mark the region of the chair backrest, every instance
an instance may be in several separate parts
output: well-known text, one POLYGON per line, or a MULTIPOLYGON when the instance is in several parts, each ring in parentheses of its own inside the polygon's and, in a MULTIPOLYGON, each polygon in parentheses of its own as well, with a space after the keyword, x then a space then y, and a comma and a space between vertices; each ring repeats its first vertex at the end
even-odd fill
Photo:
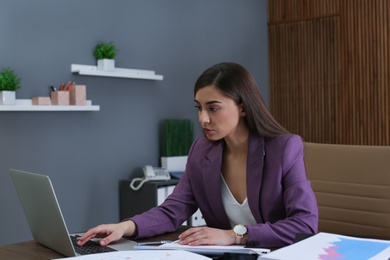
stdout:
POLYGON ((335 144, 305 143, 305 161, 308 178, 311 180, 313 189, 316 195, 319 209, 319 231, 362 237, 384 239, 390 239, 390 146, 333 145, 335 144))

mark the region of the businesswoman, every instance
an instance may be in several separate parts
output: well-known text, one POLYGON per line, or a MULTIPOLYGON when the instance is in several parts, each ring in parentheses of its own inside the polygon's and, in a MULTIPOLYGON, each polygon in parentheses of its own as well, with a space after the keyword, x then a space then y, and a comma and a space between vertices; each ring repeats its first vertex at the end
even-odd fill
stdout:
POLYGON ((304 163, 303 142, 299 136, 290 134, 272 117, 265 104, 254 79, 246 69, 239 64, 224 62, 216 65, 206 70, 198 79, 194 87, 195 106, 198 112, 199 122, 204 130, 204 136, 195 140, 189 152, 186 169, 175 189, 163 204, 139 215, 134 216, 117 224, 100 225, 87 231, 79 240, 79 245, 83 245, 88 240, 95 237, 102 237, 101 245, 106 245, 124 236, 136 238, 147 237, 174 231, 199 208, 206 222, 207 227, 194 227, 187 230, 179 236, 180 244, 195 245, 220 245, 243 244, 261 247, 281 247, 292 243, 297 233, 313 234, 317 232, 318 218, 318 210, 314 193, 307 178, 304 163))

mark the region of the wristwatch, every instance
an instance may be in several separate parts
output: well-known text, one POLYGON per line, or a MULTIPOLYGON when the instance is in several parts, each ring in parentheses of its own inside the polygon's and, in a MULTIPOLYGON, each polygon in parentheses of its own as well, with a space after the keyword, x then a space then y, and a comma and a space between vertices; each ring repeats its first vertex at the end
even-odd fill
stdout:
POLYGON ((236 238, 236 244, 241 244, 241 241, 244 235, 247 234, 247 228, 243 225, 241 224, 236 225, 233 229, 234 234, 235 232, 236 238))

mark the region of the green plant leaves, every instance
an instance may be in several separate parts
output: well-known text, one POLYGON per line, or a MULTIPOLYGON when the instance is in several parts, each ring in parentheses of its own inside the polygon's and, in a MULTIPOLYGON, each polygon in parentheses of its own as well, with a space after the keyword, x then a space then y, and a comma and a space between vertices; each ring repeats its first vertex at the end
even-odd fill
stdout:
POLYGON ((21 79, 15 74, 13 70, 9 68, 6 68, 2 70, 0 74, 0 91, 14 91, 20 88, 21 84, 21 79))
POLYGON ((103 42, 101 42, 96 45, 96 46, 93 53, 96 59, 113 59, 115 58, 117 54, 117 50, 115 44, 112 42, 107 43, 103 42))
POLYGON ((184 156, 188 155, 189 150, 192 144, 194 136, 193 128, 193 124, 191 120, 187 119, 167 119, 163 121, 161 141, 161 146, 162 150, 160 155, 164 157, 175 156, 184 156))

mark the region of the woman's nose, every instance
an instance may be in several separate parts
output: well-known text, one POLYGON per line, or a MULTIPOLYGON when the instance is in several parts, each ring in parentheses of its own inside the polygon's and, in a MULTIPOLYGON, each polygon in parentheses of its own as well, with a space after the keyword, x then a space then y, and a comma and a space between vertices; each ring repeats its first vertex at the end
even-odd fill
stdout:
POLYGON ((198 117, 199 115, 199 121, 201 124, 204 123, 209 123, 210 121, 209 117, 206 111, 202 110, 204 111, 200 111, 198 117))

